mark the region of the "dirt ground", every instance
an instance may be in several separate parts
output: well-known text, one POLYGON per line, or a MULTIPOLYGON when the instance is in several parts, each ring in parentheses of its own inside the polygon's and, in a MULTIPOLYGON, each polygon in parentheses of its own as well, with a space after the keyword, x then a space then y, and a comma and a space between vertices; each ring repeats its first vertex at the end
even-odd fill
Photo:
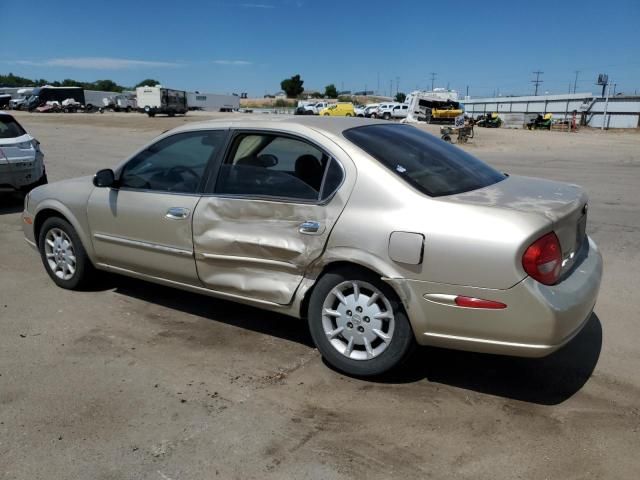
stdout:
MULTIPOLYGON (((588 231, 603 250, 605 275, 596 311, 582 333, 560 351, 540 361, 420 348, 401 372, 371 381, 352 379, 329 369, 318 356, 303 322, 243 306, 115 276, 105 276, 91 292, 71 292, 57 288, 46 275, 36 253, 23 241, 20 220, 21 198, 0 196, 0 437, 0 479, 212 479, 353 478, 636 479, 640 470, 640 302, 637 292, 640 281, 640 133, 583 131, 577 134, 477 129, 475 139, 464 148, 504 171, 579 183, 591 194, 588 231)), ((43 143, 50 181, 93 173, 99 168, 112 166, 163 131, 184 122, 205 119, 207 114, 149 118, 138 114, 50 115, 21 113, 18 120, 43 143)))

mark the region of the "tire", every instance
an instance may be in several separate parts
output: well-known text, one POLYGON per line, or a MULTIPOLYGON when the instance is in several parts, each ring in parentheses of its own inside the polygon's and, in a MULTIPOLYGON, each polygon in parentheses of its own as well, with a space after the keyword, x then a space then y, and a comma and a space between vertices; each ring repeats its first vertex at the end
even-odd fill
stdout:
POLYGON ((151 111, 148 111, 147 114, 149 117, 154 117, 155 115, 155 113, 151 111))
POLYGON ((352 114, 350 113, 346 113, 345 116, 348 117, 352 117, 352 114))
POLYGON ((450 135, 443 135, 442 137, 442 141, 443 140, 449 143, 452 143, 452 140, 450 135))
POLYGON ((326 113, 322 116, 330 116, 330 114, 326 113))
POLYGON ((389 120, 391 116, 390 115, 388 112, 383 114, 383 119, 385 120, 389 120))
POLYGON ((95 271, 75 230, 67 221, 59 217, 50 217, 43 223, 38 239, 38 245, 44 267, 51 278, 59 287, 72 290, 79 290, 86 286, 94 275, 95 271), (61 263, 56 265, 56 254, 61 263), (72 256, 76 261, 70 260, 72 256))
POLYGON ((380 375, 397 367, 405 360, 415 345, 415 338, 404 309, 393 290, 378 277, 366 271, 355 268, 344 268, 323 275, 316 284, 310 298, 308 314, 308 320, 310 332, 316 346, 327 363, 338 370, 350 375, 363 377, 380 375), (377 293, 377 299, 370 307, 366 304, 377 293), (341 292, 346 303, 339 300, 336 291, 341 292), (336 332, 339 328, 343 328, 330 339, 327 332, 336 332), (358 301, 353 287, 354 283, 358 285, 358 301), (326 315, 327 309, 334 314, 326 315))

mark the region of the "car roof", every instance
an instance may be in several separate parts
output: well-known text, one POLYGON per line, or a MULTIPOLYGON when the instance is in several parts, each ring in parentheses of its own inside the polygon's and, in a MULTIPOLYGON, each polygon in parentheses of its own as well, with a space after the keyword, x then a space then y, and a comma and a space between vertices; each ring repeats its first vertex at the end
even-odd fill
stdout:
POLYGON ((378 124, 388 124, 388 121, 371 119, 358 117, 335 117, 313 116, 273 116, 264 117, 242 118, 218 119, 201 122, 190 123, 176 128, 172 132, 197 130, 209 128, 260 129, 297 129, 301 126, 309 128, 318 131, 336 135, 341 135, 346 130, 357 127, 378 124))

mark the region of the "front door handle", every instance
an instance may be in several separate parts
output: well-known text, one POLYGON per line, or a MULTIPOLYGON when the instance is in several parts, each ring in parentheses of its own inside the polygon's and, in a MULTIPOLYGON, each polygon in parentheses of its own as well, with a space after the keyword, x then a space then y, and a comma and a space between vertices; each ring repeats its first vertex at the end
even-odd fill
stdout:
POLYGON ((190 210, 186 208, 180 207, 172 207, 167 210, 167 211, 165 215, 166 218, 171 219, 178 219, 176 220, 188 218, 187 217, 189 216, 190 210))
POLYGON ((316 221, 305 221, 299 225, 299 232, 305 234, 318 234, 322 233, 322 227, 320 223, 316 221))

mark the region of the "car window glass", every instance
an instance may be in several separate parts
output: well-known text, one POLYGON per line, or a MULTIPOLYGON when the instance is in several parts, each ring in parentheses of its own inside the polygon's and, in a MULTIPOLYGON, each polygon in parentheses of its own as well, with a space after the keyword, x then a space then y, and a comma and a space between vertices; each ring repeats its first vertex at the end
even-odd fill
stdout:
POLYGON ((9 115, 0 115, 0 138, 15 138, 26 134, 25 130, 9 115))
POLYGON ((221 168, 215 189, 216 193, 255 196, 261 196, 307 200, 318 200, 326 166, 329 162, 329 157, 316 147, 302 140, 271 134, 243 134, 237 136, 233 143, 229 156, 221 168))
POLYGON ((152 145, 128 162, 123 169, 120 178, 120 187, 182 193, 196 193, 208 162, 213 159, 220 148, 222 148, 226 132, 225 130, 213 130, 182 133, 165 138, 152 145))
POLYGON ((372 125, 346 130, 343 134, 347 139, 362 149, 408 183, 429 196, 450 195, 474 190, 491 185, 503 180, 505 176, 480 160, 461 149, 451 145, 415 127, 404 125, 372 125))
POLYGON ((329 166, 326 173, 322 191, 321 200, 325 200, 330 196, 338 189, 341 184, 344 177, 344 173, 341 166, 339 164, 336 159, 331 159, 329 166))

